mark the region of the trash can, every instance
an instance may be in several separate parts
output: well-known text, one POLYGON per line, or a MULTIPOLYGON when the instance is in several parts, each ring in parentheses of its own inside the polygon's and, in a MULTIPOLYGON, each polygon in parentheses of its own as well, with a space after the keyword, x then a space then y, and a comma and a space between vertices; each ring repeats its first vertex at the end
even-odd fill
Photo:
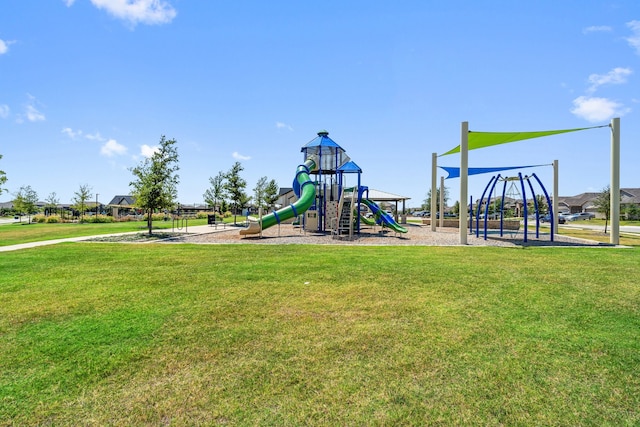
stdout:
POLYGON ((207 215, 208 225, 215 225, 216 223, 216 216, 214 215, 207 215))

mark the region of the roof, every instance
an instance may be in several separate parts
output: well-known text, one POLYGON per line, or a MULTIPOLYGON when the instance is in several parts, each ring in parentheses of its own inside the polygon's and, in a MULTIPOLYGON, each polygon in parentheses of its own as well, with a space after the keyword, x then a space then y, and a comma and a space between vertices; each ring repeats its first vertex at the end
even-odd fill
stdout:
MULTIPOLYGON (((584 208, 591 208, 595 199, 597 199, 601 192, 587 192, 572 196, 566 197, 560 196, 558 199, 558 203, 570 207, 572 206, 584 208)), ((621 204, 640 204, 640 188, 620 188, 621 196, 621 204)))
POLYGON ((374 201, 392 201, 409 200, 410 197, 403 196, 374 189, 369 189, 367 198, 374 201))
POLYGON ((354 162, 352 161, 348 161, 338 168, 338 172, 339 171, 347 173, 362 173, 362 169, 354 162))
POLYGON ((303 146, 304 147, 300 150, 304 152, 306 148, 317 147, 332 147, 338 149, 342 149, 337 143, 327 136, 329 134, 326 130, 322 130, 317 133, 318 136, 303 146))
POLYGON ((291 192, 293 192, 293 188, 289 187, 280 187, 278 196, 282 196, 291 192))
POLYGON ((113 199, 107 204, 109 205, 126 206, 131 206, 135 204, 135 199, 133 196, 129 195, 117 195, 113 197, 113 199))

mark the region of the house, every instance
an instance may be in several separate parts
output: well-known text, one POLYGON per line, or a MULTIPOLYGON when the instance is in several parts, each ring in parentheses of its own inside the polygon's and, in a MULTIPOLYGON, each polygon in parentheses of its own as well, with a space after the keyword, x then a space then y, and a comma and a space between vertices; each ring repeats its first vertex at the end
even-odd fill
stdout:
POLYGON ((595 214, 597 212, 597 208, 595 204, 596 200, 601 193, 595 192, 587 192, 574 196, 566 197, 558 196, 558 208, 560 212, 576 213, 585 212, 590 212, 595 214))
MULTIPOLYGON (((600 192, 587 192, 571 197, 558 197, 558 205, 560 211, 568 211, 571 213, 587 212, 594 213, 597 218, 604 218, 604 214, 598 212, 597 199, 602 193, 600 192)), ((621 198, 620 203, 622 214, 627 206, 634 205, 640 209, 640 188, 620 188, 620 194, 621 198)))
POLYGON ((135 198, 130 195, 117 195, 112 198, 112 200, 108 203, 107 207, 112 209, 112 215, 115 219, 120 216, 125 216, 133 213, 134 208, 135 204, 135 198))
POLYGON ((287 187, 281 187, 279 190, 278 198, 276 202, 276 207, 278 208, 291 205, 297 200, 297 198, 294 193, 293 188, 287 187))

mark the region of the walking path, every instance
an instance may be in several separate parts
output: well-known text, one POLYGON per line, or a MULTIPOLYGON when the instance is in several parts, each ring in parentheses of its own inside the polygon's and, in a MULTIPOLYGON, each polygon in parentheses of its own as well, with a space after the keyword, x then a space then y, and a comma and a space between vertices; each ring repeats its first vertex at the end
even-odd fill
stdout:
MULTIPOLYGON (((85 236, 66 238, 47 240, 4 246, 0 246, 0 252, 4 252, 13 251, 67 242, 74 242, 85 241, 100 238, 105 238, 114 236, 131 235, 147 233, 144 231, 135 231, 133 232, 117 233, 85 236)), ((166 230, 159 230, 162 232, 171 232, 174 234, 182 233, 192 235, 207 234, 226 230, 225 228, 206 225, 189 227, 185 230, 176 231, 166 230)))

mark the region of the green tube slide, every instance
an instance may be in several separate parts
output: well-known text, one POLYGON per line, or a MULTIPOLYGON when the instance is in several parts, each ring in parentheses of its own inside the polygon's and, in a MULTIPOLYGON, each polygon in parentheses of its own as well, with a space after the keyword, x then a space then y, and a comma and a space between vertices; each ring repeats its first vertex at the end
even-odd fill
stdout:
POLYGON ((240 235, 255 234, 263 230, 286 220, 302 214, 312 206, 316 196, 315 186, 308 173, 318 168, 315 157, 309 157, 305 163, 297 167, 294 185, 297 181, 300 189, 300 194, 298 200, 292 204, 269 214, 263 216, 261 221, 251 218, 248 228, 240 230, 240 235))

